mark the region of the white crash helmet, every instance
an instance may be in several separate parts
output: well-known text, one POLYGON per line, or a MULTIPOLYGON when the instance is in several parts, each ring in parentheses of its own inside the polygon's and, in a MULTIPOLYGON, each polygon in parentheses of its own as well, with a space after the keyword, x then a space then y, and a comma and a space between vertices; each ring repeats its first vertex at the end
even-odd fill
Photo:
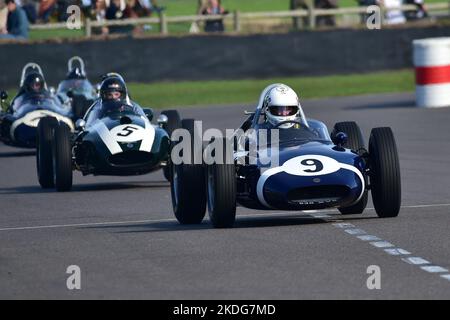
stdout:
MULTIPOLYGON (((298 97, 294 90, 288 86, 284 85, 278 85, 269 91, 265 97, 263 106, 265 109, 266 121, 275 126, 281 122, 291 120, 301 121, 301 108, 298 97)), ((287 123, 278 127, 283 129, 290 128, 296 124, 294 123, 287 123)))

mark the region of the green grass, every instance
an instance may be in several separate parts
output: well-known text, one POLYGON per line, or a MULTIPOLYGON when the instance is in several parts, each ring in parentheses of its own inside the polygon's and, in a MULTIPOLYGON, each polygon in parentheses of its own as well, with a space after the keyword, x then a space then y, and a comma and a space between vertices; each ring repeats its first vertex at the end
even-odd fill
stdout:
MULTIPOLYGON (((144 107, 150 107, 157 108, 199 106, 256 103, 262 90, 267 86, 273 83, 283 83, 292 87, 299 95, 301 99, 310 98, 320 98, 384 93, 411 92, 415 89, 414 71, 410 70, 403 70, 399 71, 389 71, 367 74, 339 75, 331 76, 276 78, 260 80, 251 79, 243 80, 208 81, 165 82, 147 83, 128 83, 128 89, 134 100, 144 107)), ((14 95, 17 89, 7 90, 11 99, 14 95)))
POLYGON ((129 90, 134 99, 143 106, 158 108, 203 105, 235 104, 244 103, 256 103, 262 90, 269 84, 279 82, 284 83, 294 88, 299 94, 301 98, 319 98, 368 94, 400 92, 409 92, 414 90, 414 73, 410 69, 392 72, 383 72, 368 74, 342 75, 332 76, 310 77, 277 78, 261 80, 245 80, 207 81, 173 82, 164 82, 147 84, 137 83, 129 83, 129 90))
POLYGON ((65 38, 76 38, 83 37, 84 35, 84 31, 83 29, 79 30, 59 29, 54 29, 52 30, 30 30, 29 35, 29 39, 32 40, 42 40, 46 39, 65 38))

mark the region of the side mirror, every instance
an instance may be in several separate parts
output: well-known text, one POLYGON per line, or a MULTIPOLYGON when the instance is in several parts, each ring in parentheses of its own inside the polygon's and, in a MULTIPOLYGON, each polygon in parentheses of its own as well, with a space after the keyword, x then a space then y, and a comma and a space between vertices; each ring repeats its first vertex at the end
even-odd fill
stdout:
POLYGON ((147 108, 143 109, 143 110, 149 121, 152 121, 153 119, 153 110, 149 108, 147 108))
POLYGON ((55 87, 51 86, 50 88, 49 86, 49 92, 52 94, 50 95, 55 95, 56 91, 55 87))
POLYGON ((83 130, 85 128, 86 122, 84 119, 78 119, 75 124, 76 129, 79 130, 83 130))
POLYGON ((166 115, 162 114, 158 116, 157 122, 161 127, 166 124, 167 124, 169 119, 168 118, 166 115))
POLYGON ((66 93, 67 97, 72 98, 73 98, 74 95, 72 91, 70 90, 66 93))
POLYGON ((337 132, 337 133, 333 135, 332 140, 334 144, 340 147, 342 147, 347 143, 348 137, 346 133, 342 132, 337 132))
POLYGON ((2 102, 6 101, 8 99, 8 95, 6 91, 1 91, 0 94, 0 98, 2 102))

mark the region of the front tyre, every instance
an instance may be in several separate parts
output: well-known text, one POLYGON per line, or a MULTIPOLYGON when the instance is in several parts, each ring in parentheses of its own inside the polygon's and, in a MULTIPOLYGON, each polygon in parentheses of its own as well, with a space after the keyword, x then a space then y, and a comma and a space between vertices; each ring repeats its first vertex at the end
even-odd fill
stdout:
POLYGON ((231 154, 231 147, 228 147, 229 142, 225 137, 223 140, 223 159, 216 159, 216 162, 207 166, 207 199, 209 215, 213 227, 218 228, 229 228, 233 226, 236 218, 236 176, 235 165, 231 154))
POLYGON ((392 131, 389 127, 373 128, 372 130, 369 142, 370 170, 370 178, 373 203, 377 214, 381 218, 396 217, 399 213, 401 202, 401 185, 400 168, 397 149, 395 139, 392 131))
POLYGON ((36 163, 38 179, 39 183, 43 189, 53 188, 54 186, 53 160, 52 155, 52 145, 53 133, 54 129, 58 124, 57 119, 52 117, 45 117, 39 120, 37 131, 37 140, 36 147, 37 145, 36 156, 36 163))
POLYGON ((206 197, 205 174, 203 165, 194 163, 195 144, 194 140, 202 137, 195 137, 194 123, 194 119, 183 119, 181 127, 189 132, 191 139, 191 157, 187 163, 174 164, 169 167, 172 171, 170 181, 172 201, 173 210, 176 217, 180 224, 198 224, 202 222, 206 212, 206 197))
POLYGON ((55 184, 56 190, 61 192, 70 190, 72 186, 72 157, 70 136, 71 134, 69 127, 66 124, 62 123, 55 128, 54 136, 53 151, 54 173, 55 184))

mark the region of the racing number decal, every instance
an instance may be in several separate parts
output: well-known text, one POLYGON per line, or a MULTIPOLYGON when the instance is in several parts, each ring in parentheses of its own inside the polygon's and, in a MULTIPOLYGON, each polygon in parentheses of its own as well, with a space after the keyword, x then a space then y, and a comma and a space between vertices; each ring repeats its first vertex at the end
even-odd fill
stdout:
POLYGON ((304 166, 308 166, 313 167, 314 165, 314 169, 305 169, 302 171, 306 172, 311 173, 316 173, 322 171, 324 167, 321 161, 316 159, 306 159, 300 162, 304 166))
POLYGON ((317 176, 329 174, 335 172, 339 170, 341 166, 335 159, 326 156, 318 155, 305 155, 292 158, 285 162, 282 166, 282 170, 289 174, 300 176, 317 176))
POLYGON ((113 138, 118 142, 126 143, 138 141, 144 139, 147 132, 144 128, 138 125, 131 124, 128 124, 124 125, 120 125, 116 127, 115 127, 110 131, 113 138))
POLYGON ((124 137, 126 137, 130 135, 136 130, 138 130, 138 128, 130 126, 125 126, 127 127, 123 128, 121 132, 117 133, 117 136, 124 137))

